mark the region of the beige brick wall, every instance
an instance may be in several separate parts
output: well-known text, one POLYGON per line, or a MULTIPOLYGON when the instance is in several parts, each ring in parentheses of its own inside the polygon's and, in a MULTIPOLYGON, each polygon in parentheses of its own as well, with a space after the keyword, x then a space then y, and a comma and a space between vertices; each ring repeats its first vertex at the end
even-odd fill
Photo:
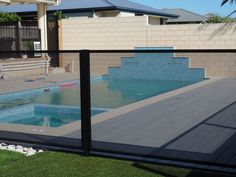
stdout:
MULTIPOLYGON (((177 49, 236 49, 236 23, 230 23, 228 24, 206 24, 172 25, 150 26, 147 27, 148 35, 148 46, 173 46, 177 49)), ((236 54, 234 53, 229 54, 225 53, 209 54, 196 54, 190 53, 188 54, 175 54, 178 56, 186 56, 191 58, 190 67, 196 68, 198 67, 202 67, 206 69, 206 77, 219 76, 236 76, 236 54)))
MULTIPOLYGON (((108 66, 112 67, 112 66, 116 67, 121 65, 121 58, 124 57, 131 57, 135 55, 133 54, 127 54, 115 53, 117 54, 111 53, 101 53, 99 54, 91 54, 90 57, 90 61, 91 75, 93 76, 102 75, 106 75, 108 72, 108 66)), ((60 57, 60 66, 65 68, 66 72, 78 72, 80 71, 79 58, 80 60, 79 54, 68 53, 66 54, 61 54, 60 57)))
MULTIPOLYGON (((117 17, 115 18, 109 17, 107 18, 76 18, 63 20, 61 24, 62 30, 61 38, 62 43, 61 45, 63 50, 92 49, 131 49, 135 46, 141 47, 145 45, 146 39, 145 35, 146 33, 146 27, 147 17, 117 17)), ((107 74, 108 66, 120 66, 121 61, 121 57, 128 56, 126 57, 134 56, 131 54, 92 54, 91 57, 91 75, 98 75, 107 74)), ((66 71, 70 71, 79 72, 79 56, 72 54, 65 54, 60 57, 60 66, 65 67, 66 71), (73 66, 71 66, 73 62, 73 66)))
POLYGON ((117 67, 121 66, 121 58, 124 57, 130 57, 134 56, 134 54, 130 54, 112 53, 103 53, 99 54, 91 54, 90 60, 91 72, 92 75, 106 75, 108 72, 108 66, 113 67, 117 67))
POLYGON ((143 47, 174 46, 179 49, 218 49, 222 48, 227 49, 236 49, 236 23, 222 24, 198 24, 176 25, 153 25, 147 26, 147 17, 140 16, 142 17, 125 17, 127 18, 119 17, 95 18, 78 18, 66 19, 62 21, 62 49, 66 50, 77 49, 132 49, 135 47, 143 47))
POLYGON ((171 25, 149 26, 147 28, 147 46, 174 46, 178 49, 236 49, 236 23, 230 23, 228 24, 199 24, 177 25, 171 25))
MULTIPOLYGON (((236 23, 222 24, 198 24, 176 25, 153 25, 147 26, 148 21, 148 17, 128 17, 124 18, 120 17, 100 18, 80 18, 66 19, 62 21, 61 29, 62 45, 61 44, 63 50, 89 49, 132 49, 135 47, 168 47, 172 46, 178 49, 236 49, 236 23)), ((182 54, 191 58, 191 67, 201 67, 206 68, 206 73, 207 77, 216 76, 236 76, 236 54, 182 54)), ((107 66, 119 66, 120 61, 120 57, 114 54, 114 58, 103 56, 104 60, 94 61, 92 64, 93 73, 107 73, 107 66)), ((68 61, 69 59, 64 59, 68 61)))
POLYGON ((66 50, 71 49, 130 49, 135 46, 140 47, 146 46, 146 27, 147 17, 108 17, 106 18, 80 18, 66 19, 62 21, 62 49, 66 50))
POLYGON ((189 53, 181 54, 179 53, 175 55, 178 56, 185 56, 190 58, 190 67, 195 68, 205 68, 206 73, 206 77, 221 76, 236 76, 236 53, 219 53, 215 54, 211 53, 189 53))

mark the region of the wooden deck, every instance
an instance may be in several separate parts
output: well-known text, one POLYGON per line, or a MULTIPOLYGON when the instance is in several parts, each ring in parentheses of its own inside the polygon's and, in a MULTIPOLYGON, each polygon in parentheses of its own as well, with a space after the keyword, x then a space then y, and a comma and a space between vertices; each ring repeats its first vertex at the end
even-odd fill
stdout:
MULTIPOLYGON (((201 87, 193 90, 144 107, 96 124, 92 126, 92 137, 95 142, 93 147, 99 149, 116 150, 125 152, 136 153, 161 157, 178 158, 188 160, 197 160, 209 162, 220 163, 231 165, 236 165, 236 104, 232 104, 236 101, 236 78, 227 78, 201 87), (103 142, 109 142, 109 145, 103 142)), ((80 133, 78 131, 70 134, 71 137, 78 137, 80 133)))

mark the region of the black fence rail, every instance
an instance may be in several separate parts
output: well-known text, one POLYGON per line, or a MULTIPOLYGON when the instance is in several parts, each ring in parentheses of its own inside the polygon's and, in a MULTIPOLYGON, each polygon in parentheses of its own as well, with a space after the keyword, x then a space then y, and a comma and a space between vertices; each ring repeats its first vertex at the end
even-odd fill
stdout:
MULTIPOLYGON (((199 57, 206 60, 209 57, 221 60, 227 58, 235 64, 236 50, 174 50, 170 49, 164 50, 84 50, 62 51, 37 51, 37 53, 45 53, 49 55, 56 54, 70 67, 76 64, 78 71, 79 89, 73 91, 77 91, 80 96, 75 93, 71 96, 68 91, 65 95, 53 96, 60 100, 64 100, 63 105, 68 103, 70 99, 78 99, 80 108, 78 113, 82 120, 69 128, 64 127, 57 132, 52 133, 58 136, 37 134, 37 131, 41 128, 36 128, 34 134, 23 132, 0 131, 0 140, 8 141, 12 141, 20 143, 33 144, 57 150, 77 152, 87 155, 93 155, 137 161, 169 165, 223 172, 235 173, 236 167, 235 159, 236 155, 235 147, 236 143, 234 120, 232 118, 235 108, 235 93, 233 87, 235 80, 233 77, 219 82, 215 82, 212 86, 204 90, 195 90, 190 94, 186 92, 170 101, 168 100, 161 105, 150 105, 152 106, 145 105, 141 108, 123 115, 116 111, 116 116, 112 119, 94 124, 91 118, 96 107, 93 103, 92 95, 101 93, 96 91, 104 87, 94 87, 92 83, 91 77, 94 71, 97 67, 95 61, 106 59, 104 63, 100 63, 100 65, 105 64, 115 56, 122 56, 122 64, 128 63, 137 67, 138 63, 134 58, 136 57, 142 60, 146 57, 152 66, 155 59, 165 60, 170 57, 176 61, 172 64, 169 58, 165 64, 169 64, 173 67, 180 65, 186 68, 189 62, 186 56, 199 57), (208 111, 208 106, 213 106, 214 102, 220 102, 226 105, 207 117, 202 117, 202 112, 198 115, 200 120, 193 124, 189 119, 196 116, 195 108, 206 112, 208 111), (168 138, 175 128, 183 133, 176 134, 161 145, 156 146, 163 138, 156 139, 164 133, 168 138), (170 102, 172 106, 180 105, 179 109, 163 112, 159 115, 155 113, 162 112, 162 105, 168 105, 170 102), (191 103, 199 104, 188 114, 180 113, 191 103), (182 132, 181 127, 185 122, 191 123, 191 128, 187 129, 182 132), (200 104, 201 98, 206 98, 209 104, 200 104), (217 100, 216 96, 220 95, 225 98, 224 102, 217 100), (178 103, 186 98, 189 104, 178 103), (213 91, 214 88, 220 89, 222 87, 222 92, 213 91), (148 131, 145 137, 142 131, 144 128, 148 131), (165 117, 161 121, 157 121, 161 115, 165 117), (208 135, 211 135, 215 141, 210 140, 208 135), (192 150, 199 145, 200 149, 192 150), (155 135, 159 130, 159 136, 155 135), (63 136, 58 134, 64 132, 63 136), (225 122, 232 123, 226 125, 225 122), (182 58, 178 55, 184 55, 182 58), (185 116, 186 120, 181 118, 185 116)), ((114 82, 105 84, 106 88, 109 88, 115 92, 115 96, 119 95, 117 89, 113 86, 119 82, 119 78, 114 82)), ((29 53, 34 53, 34 51, 0 51, 0 53, 14 54, 29 53)), ((129 91, 133 89, 129 82, 129 86, 121 86, 120 91, 127 87, 129 91)), ((116 70, 123 66, 112 66, 108 69, 116 70)), ((148 86, 154 82, 153 80, 144 86, 148 86)), ((190 70, 196 72, 198 68, 194 68, 190 70)), ((198 70, 202 78, 202 69, 198 70)), ((142 91, 143 87, 140 90, 136 84, 138 91, 142 91)), ((48 103, 56 102, 54 99, 48 103)), ((46 93, 51 90, 45 89, 46 93)), ((143 69, 138 72, 146 71, 143 69)), ((205 78, 201 81, 206 82, 205 78)), ((146 68, 147 72, 151 71, 146 68)), ((153 76, 157 76, 154 72, 153 76)))

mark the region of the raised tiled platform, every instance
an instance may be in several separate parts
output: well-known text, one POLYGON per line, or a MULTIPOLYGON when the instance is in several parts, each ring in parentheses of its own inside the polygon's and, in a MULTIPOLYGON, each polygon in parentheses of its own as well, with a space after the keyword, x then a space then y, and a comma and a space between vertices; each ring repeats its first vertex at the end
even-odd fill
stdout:
MULTIPOLYGON (((108 79, 125 79, 148 80, 172 80, 179 81, 177 80, 186 81, 201 81, 205 79, 205 70, 202 68, 189 68, 189 58, 185 57, 174 57, 174 53, 136 53, 134 57, 122 57, 122 63, 121 67, 110 67, 108 71, 108 79)), ((142 49, 143 50, 147 49, 149 50, 156 49, 154 50, 163 49, 174 49, 172 48, 136 48, 136 50, 142 49)))

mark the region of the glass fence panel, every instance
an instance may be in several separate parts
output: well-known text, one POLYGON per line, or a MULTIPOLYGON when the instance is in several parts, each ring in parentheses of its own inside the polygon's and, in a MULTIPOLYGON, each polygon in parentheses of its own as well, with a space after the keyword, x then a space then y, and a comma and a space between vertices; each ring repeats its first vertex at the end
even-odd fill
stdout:
POLYGON ((57 52, 24 52, 0 53, 0 139, 4 141, 23 142, 30 144, 42 144, 59 148, 62 147, 75 150, 80 150, 83 144, 83 151, 88 155, 90 150, 94 152, 102 152, 136 156, 154 159, 169 160, 179 162, 205 165, 209 169, 231 169, 236 167, 236 134, 236 93, 236 53, 219 51, 197 52, 176 51, 169 48, 147 48, 138 48, 133 51, 103 51, 57 52), (86 63, 90 56, 90 88, 88 82, 89 78, 87 74, 88 68, 86 63), (91 98, 91 108, 87 109, 90 104, 89 93, 91 98), (91 110, 91 133, 90 130, 90 114, 91 110), (90 134, 93 138, 90 143, 90 134))
POLYGON ((92 150, 98 151, 141 156, 185 162, 194 162, 212 166, 225 165, 231 167, 235 167, 236 163, 235 138, 236 140, 236 121, 235 117, 236 113, 236 86, 236 53, 209 53, 187 53, 158 51, 152 52, 139 52, 137 48, 137 52, 131 53, 91 53, 91 74, 97 75, 94 80, 91 80, 92 109, 105 111, 97 114, 92 117, 92 150))
POLYGON ((8 55, 1 55, 0 62, 0 139, 5 140, 12 140, 18 142, 30 142, 33 144, 39 144, 65 147, 78 149, 81 145, 81 138, 80 131, 81 127, 80 118, 81 111, 80 104, 80 86, 79 73, 75 71, 79 66, 79 53, 43 53, 39 52, 33 53, 16 53, 8 53, 15 57, 5 57, 8 55))

